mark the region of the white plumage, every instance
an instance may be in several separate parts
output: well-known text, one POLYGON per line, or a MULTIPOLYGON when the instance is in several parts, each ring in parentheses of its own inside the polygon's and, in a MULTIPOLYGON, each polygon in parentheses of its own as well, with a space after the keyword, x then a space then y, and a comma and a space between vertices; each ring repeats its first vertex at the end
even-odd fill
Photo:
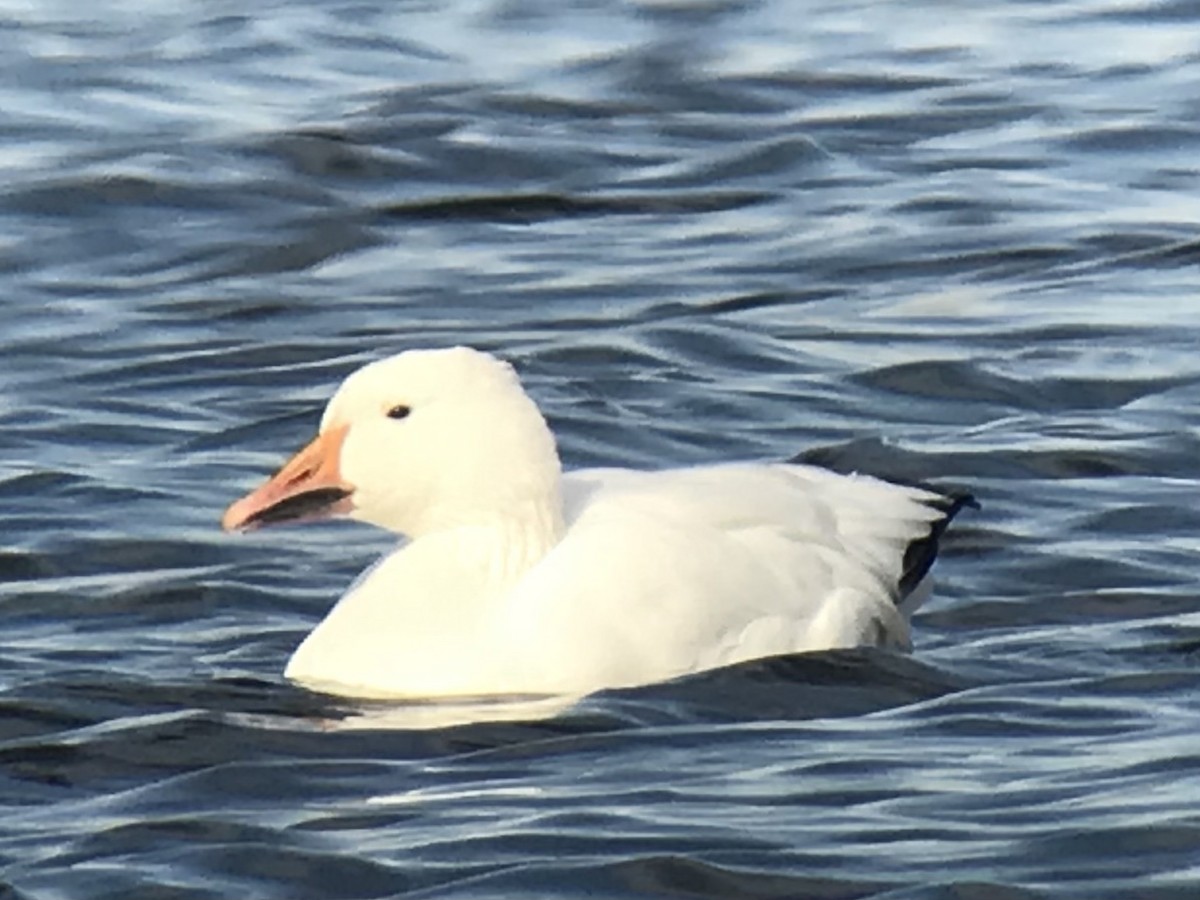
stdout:
POLYGON ((294 653, 285 675, 316 689, 353 696, 430 697, 587 693, 601 688, 636 685, 773 654, 862 645, 909 646, 908 615, 927 591, 924 579, 942 529, 960 504, 934 492, 802 465, 739 463, 660 471, 597 469, 562 474, 550 429, 508 366, 476 350, 411 351, 367 366, 349 377, 325 410, 320 436, 265 485, 229 508, 224 524, 234 528, 340 513, 395 530, 410 539, 363 574, 294 653))

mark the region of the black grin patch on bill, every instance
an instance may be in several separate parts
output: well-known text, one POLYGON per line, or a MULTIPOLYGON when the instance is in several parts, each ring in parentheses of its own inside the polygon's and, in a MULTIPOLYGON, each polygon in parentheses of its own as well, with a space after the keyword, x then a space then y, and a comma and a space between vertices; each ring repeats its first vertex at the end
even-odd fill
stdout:
POLYGON ((300 493, 282 500, 255 513, 246 520, 242 527, 276 524, 308 518, 325 511, 334 504, 350 495, 350 491, 340 488, 320 488, 300 493))

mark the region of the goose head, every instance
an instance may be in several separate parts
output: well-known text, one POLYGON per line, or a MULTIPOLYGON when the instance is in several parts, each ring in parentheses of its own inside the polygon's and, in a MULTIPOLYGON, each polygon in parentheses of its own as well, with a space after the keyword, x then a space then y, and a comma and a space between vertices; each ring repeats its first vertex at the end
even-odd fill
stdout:
POLYGON ((413 538, 447 527, 487 523, 532 505, 558 517, 560 467, 553 436, 533 401, 525 394, 512 367, 491 356, 468 347, 440 350, 413 350, 369 364, 348 376, 325 408, 317 437, 258 488, 228 507, 222 522, 227 530, 255 528, 273 524, 341 516, 367 522, 413 538))

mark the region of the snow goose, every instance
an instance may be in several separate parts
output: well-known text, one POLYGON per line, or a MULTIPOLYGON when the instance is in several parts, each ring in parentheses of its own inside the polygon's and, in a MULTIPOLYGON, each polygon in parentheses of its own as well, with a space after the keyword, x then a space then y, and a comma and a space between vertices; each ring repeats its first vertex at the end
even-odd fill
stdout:
POLYGON ((562 472, 553 435, 510 366, 476 349, 412 350, 365 366, 348 377, 326 407, 317 437, 261 486, 227 508, 222 525, 233 530, 337 515, 372 523, 408 539, 365 571, 294 653, 284 675, 314 689, 347 696, 425 698, 584 694, 603 688, 639 685, 768 655, 857 646, 909 647, 909 614, 928 593, 928 576, 942 531, 967 499, 792 463, 732 463, 656 471, 610 468, 562 472))

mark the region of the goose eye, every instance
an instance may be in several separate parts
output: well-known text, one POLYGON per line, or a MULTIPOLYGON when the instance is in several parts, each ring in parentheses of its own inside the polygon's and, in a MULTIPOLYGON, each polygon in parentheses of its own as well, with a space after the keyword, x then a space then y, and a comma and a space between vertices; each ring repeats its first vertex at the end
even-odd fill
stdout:
POLYGON ((410 414, 411 410, 409 406, 402 404, 390 408, 387 412, 388 417, 395 420, 401 420, 405 418, 410 414))

